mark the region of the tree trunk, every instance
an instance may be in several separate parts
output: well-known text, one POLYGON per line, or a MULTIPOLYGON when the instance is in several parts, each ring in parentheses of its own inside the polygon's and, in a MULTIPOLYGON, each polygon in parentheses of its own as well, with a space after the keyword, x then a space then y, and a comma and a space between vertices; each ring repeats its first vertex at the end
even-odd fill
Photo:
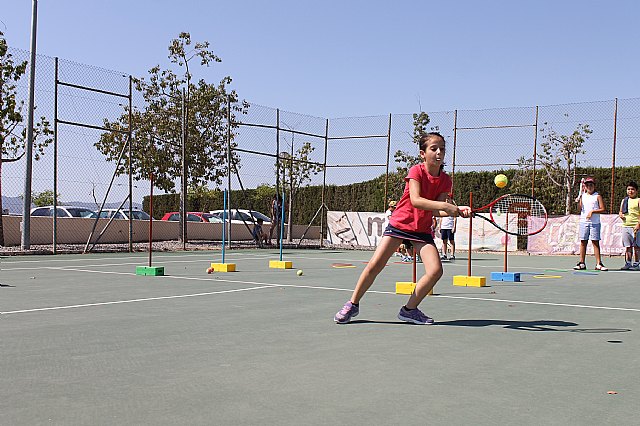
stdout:
POLYGON ((570 181, 566 179, 566 187, 567 193, 566 191, 565 208, 565 215, 570 215, 571 203, 571 188, 570 181))

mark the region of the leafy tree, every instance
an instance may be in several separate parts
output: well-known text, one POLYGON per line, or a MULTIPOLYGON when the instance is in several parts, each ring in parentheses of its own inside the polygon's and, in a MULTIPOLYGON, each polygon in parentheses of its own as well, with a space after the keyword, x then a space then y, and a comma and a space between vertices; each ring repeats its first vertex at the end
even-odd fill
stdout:
POLYGON ((280 166, 279 170, 281 183, 288 191, 288 241, 291 241, 291 236, 293 217, 293 201, 299 188, 311 180, 311 176, 316 174, 323 170, 322 165, 311 162, 310 155, 315 149, 309 142, 305 142, 295 153, 281 152, 280 157, 280 166))
POLYGON ((254 201, 258 207, 257 208, 261 211, 265 210, 263 212, 270 216, 271 205, 270 203, 272 199, 276 192, 275 187, 264 183, 257 186, 255 192, 254 201))
MULTIPOLYGON (((537 163, 542 166, 545 176, 551 184, 551 190, 560 188, 564 192, 565 200, 565 215, 569 215, 572 201, 573 189, 576 185, 576 169, 579 165, 578 154, 585 154, 584 144, 592 132, 588 124, 578 124, 576 129, 570 135, 563 135, 554 130, 550 124, 545 122, 540 130, 543 140, 540 145, 541 151, 537 155, 537 163)), ((533 158, 527 158, 523 156, 518 159, 519 168, 515 178, 524 178, 524 173, 530 176, 533 166, 533 158)))
MULTIPOLYGON (((32 202, 35 206, 39 207, 51 205, 53 204, 54 192, 51 190, 46 190, 41 192, 37 192, 32 195, 32 202)), ((58 199, 59 201, 60 194, 58 194, 58 199)))
POLYGON ((404 190, 404 179, 407 175, 410 168, 415 165, 420 163, 421 159, 419 155, 419 140, 421 135, 429 131, 439 131, 437 125, 429 129, 430 117, 426 112, 413 113, 413 133, 411 137, 415 145, 413 152, 407 152, 400 150, 396 151, 394 155, 394 160, 397 165, 395 174, 391 176, 389 185, 390 189, 388 198, 397 200, 401 197, 404 190))
MULTIPOLYGON (((26 72, 27 61, 16 63, 8 47, 4 34, 0 31, 0 211, 2 211, 2 189, 1 184, 2 164, 19 161, 25 154, 25 149, 27 138, 27 127, 23 124, 24 120, 23 112, 25 108, 24 101, 17 98, 17 83, 26 72)), ((52 142, 52 131, 48 120, 44 117, 40 117, 40 120, 34 123, 33 134, 33 151, 35 161, 39 160, 44 153, 44 149, 52 142)), ((4 237, 2 219, 0 214, 0 245, 4 245, 4 237)))
MULTIPOLYGON (((188 166, 187 184, 195 189, 210 182, 219 185, 226 174, 227 122, 228 99, 233 107, 231 113, 245 113, 248 105, 245 101, 239 104, 236 92, 227 88, 232 80, 227 75, 217 85, 208 83, 203 78, 194 83, 191 64, 195 60, 203 67, 222 60, 209 49, 209 42, 192 43, 190 33, 183 32, 170 43, 168 58, 177 70, 162 69, 157 65, 150 69, 148 78, 134 79, 135 89, 141 93, 145 103, 144 110, 132 110, 132 125, 134 132, 132 138, 133 152, 131 161, 135 180, 147 179, 153 171, 155 185, 162 190, 175 193, 176 179, 182 175, 181 157, 182 121, 182 94, 184 89, 186 111, 185 126, 187 131, 185 160, 188 166)), ((115 161, 127 139, 126 133, 106 132, 94 146, 110 161, 115 161)), ((115 123, 104 119, 105 128, 127 131, 129 113, 127 109, 115 123)), ((117 170, 118 175, 128 173, 128 158, 117 170)))

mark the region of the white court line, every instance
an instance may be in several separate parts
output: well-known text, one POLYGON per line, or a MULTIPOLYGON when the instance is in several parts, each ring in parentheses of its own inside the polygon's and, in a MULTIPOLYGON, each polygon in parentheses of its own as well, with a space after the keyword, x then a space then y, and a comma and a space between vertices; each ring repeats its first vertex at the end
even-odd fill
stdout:
MULTIPOLYGON (((140 265, 141 261, 131 261, 131 259, 138 259, 138 257, 129 257, 127 258, 103 258, 109 260, 128 260, 131 262, 115 263, 83 264, 62 266, 60 268, 75 267, 79 268, 90 267, 111 267, 140 265)), ((189 257, 196 257, 191 255, 178 255, 176 256, 164 256, 161 258, 168 258, 161 263, 173 264, 174 263, 193 263, 202 262, 204 259, 184 260, 180 258, 189 257)), ((261 255, 247 256, 247 253, 236 253, 237 256, 245 256, 236 258, 233 261, 254 260, 272 258, 272 255, 261 255)), ((3 271, 11 271, 30 270, 48 268, 59 268, 53 266, 38 266, 32 267, 0 268, 3 271)), ((324 257, 294 256, 287 257, 293 259, 318 260, 335 261, 335 259, 324 257)), ((524 266, 519 269, 537 270, 544 271, 550 269, 547 267, 534 267, 524 266)), ((497 265, 477 265, 473 268, 487 268, 496 269, 497 265)), ((616 273, 629 273, 626 271, 609 270, 605 274, 616 273)), ((353 262, 357 263, 363 260, 346 259, 341 258, 342 261, 353 262)), ((14 263, 41 263, 41 261, 19 261, 14 263)), ((466 268, 466 264, 460 263, 456 264, 447 264, 451 266, 457 266, 466 268)), ((59 261, 63 262, 78 261, 74 259, 59 260, 55 259, 51 261, 59 261)), ((216 257, 214 256, 196 256, 199 257, 216 257)), ((147 260, 144 256, 139 258, 143 260, 147 260)), ((574 272, 569 269, 566 273, 574 272)), ((94 258, 90 260, 100 260, 94 258)), ((153 256, 155 258, 160 256, 153 256)))
MULTIPOLYGON (((336 288, 323 286, 291 285, 250 281, 231 280, 216 278, 180 277, 176 276, 161 276, 156 278, 204 281, 215 281, 231 283, 257 285, 250 288, 191 294, 184 295, 164 296, 151 298, 137 299, 77 305, 54 307, 28 309, 4 312, 0 312, 0 314, 10 314, 75 308, 147 301, 202 296, 278 287, 315 289, 348 292, 352 292, 352 289, 336 288)), ((619 311, 640 312, 640 309, 573 304, 529 301, 498 299, 477 297, 434 295, 435 298, 441 298, 483 301, 501 303, 526 304, 591 309, 595 309, 619 311)), ((134 273, 99 271, 59 267, 55 268, 51 267, 47 269, 107 274, 126 275, 134 276, 134 273)), ((395 292, 368 290, 369 293, 396 295, 395 292)))
MULTIPOLYGON (((221 250, 213 250, 207 251, 203 250, 186 254, 173 255, 169 254, 154 254, 152 259, 168 259, 162 262, 169 263, 196 263, 202 259, 185 261, 179 259, 192 257, 205 258, 209 257, 214 259, 221 256, 221 250)), ((130 262, 119 263, 78 265, 76 267, 130 266, 141 264, 137 259, 143 260, 148 258, 148 253, 141 252, 137 252, 127 257, 92 257, 86 260, 99 261, 102 259, 111 261, 116 260, 126 260, 130 262)), ((231 251, 226 254, 236 261, 273 258, 274 254, 260 253, 235 252, 231 251)), ((286 258, 297 259, 335 261, 335 258, 298 255, 290 255, 286 258)), ((517 269, 543 271, 550 269, 549 267, 540 267, 523 266, 514 268, 517 269)), ((467 267, 467 261, 461 261, 452 263, 447 262, 448 267, 467 267)), ((28 263, 40 263, 45 262, 41 259, 36 260, 12 261, 5 264, 28 263)), ((71 259, 57 259, 45 260, 48 262, 78 262, 77 258, 71 259)), ((7 271, 30 270, 35 268, 20 267, 16 268, 0 268, 0 270, 7 271)), ((475 264, 472 268, 489 268, 494 269, 502 266, 498 265, 481 265, 475 264)), ((357 263, 367 261, 360 259, 352 259, 340 257, 341 262, 352 262, 357 263)), ((627 271, 609 270, 605 274, 616 273, 627 273, 627 271)), ((37 266, 38 270, 44 266, 37 266)), ((502 259, 497 257, 496 262, 502 259)), ((570 268, 567 273, 573 272, 570 268)), ((388 260, 393 261, 393 257, 388 260)))
POLYGON ((99 306, 150 301, 157 300, 172 299, 204 296, 218 294, 230 293, 276 287, 272 285, 265 286, 262 286, 249 288, 239 289, 225 290, 213 292, 200 293, 180 295, 155 297, 124 300, 115 301, 73 305, 40 308, 17 310, 14 311, 0 312, 1 315, 36 312, 58 310, 99 306))

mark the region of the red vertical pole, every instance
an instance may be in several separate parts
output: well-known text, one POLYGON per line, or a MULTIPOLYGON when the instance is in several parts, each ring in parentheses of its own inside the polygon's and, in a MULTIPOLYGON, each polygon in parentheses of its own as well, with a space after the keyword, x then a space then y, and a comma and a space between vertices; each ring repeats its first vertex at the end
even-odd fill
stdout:
MULTIPOLYGON (((507 255, 508 244, 509 234, 505 233, 505 240, 504 259, 504 268, 503 272, 507 272, 507 259, 508 253, 507 255)), ((509 230, 508 229, 508 213, 507 211, 506 216, 505 229, 509 230)))
POLYGON ((417 283, 417 271, 416 260, 417 262, 416 250, 415 246, 413 246, 413 283, 417 283))

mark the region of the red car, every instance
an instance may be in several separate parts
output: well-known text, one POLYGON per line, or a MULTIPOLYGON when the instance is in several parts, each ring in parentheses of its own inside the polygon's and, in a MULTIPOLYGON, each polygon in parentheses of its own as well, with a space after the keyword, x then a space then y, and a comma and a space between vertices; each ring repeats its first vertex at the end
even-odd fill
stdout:
MULTIPOLYGON (((222 223, 222 220, 211 214, 203 212, 187 212, 187 222, 199 222, 218 223, 222 223)), ((163 216, 161 220, 168 221, 180 221, 180 212, 168 212, 163 216)))

